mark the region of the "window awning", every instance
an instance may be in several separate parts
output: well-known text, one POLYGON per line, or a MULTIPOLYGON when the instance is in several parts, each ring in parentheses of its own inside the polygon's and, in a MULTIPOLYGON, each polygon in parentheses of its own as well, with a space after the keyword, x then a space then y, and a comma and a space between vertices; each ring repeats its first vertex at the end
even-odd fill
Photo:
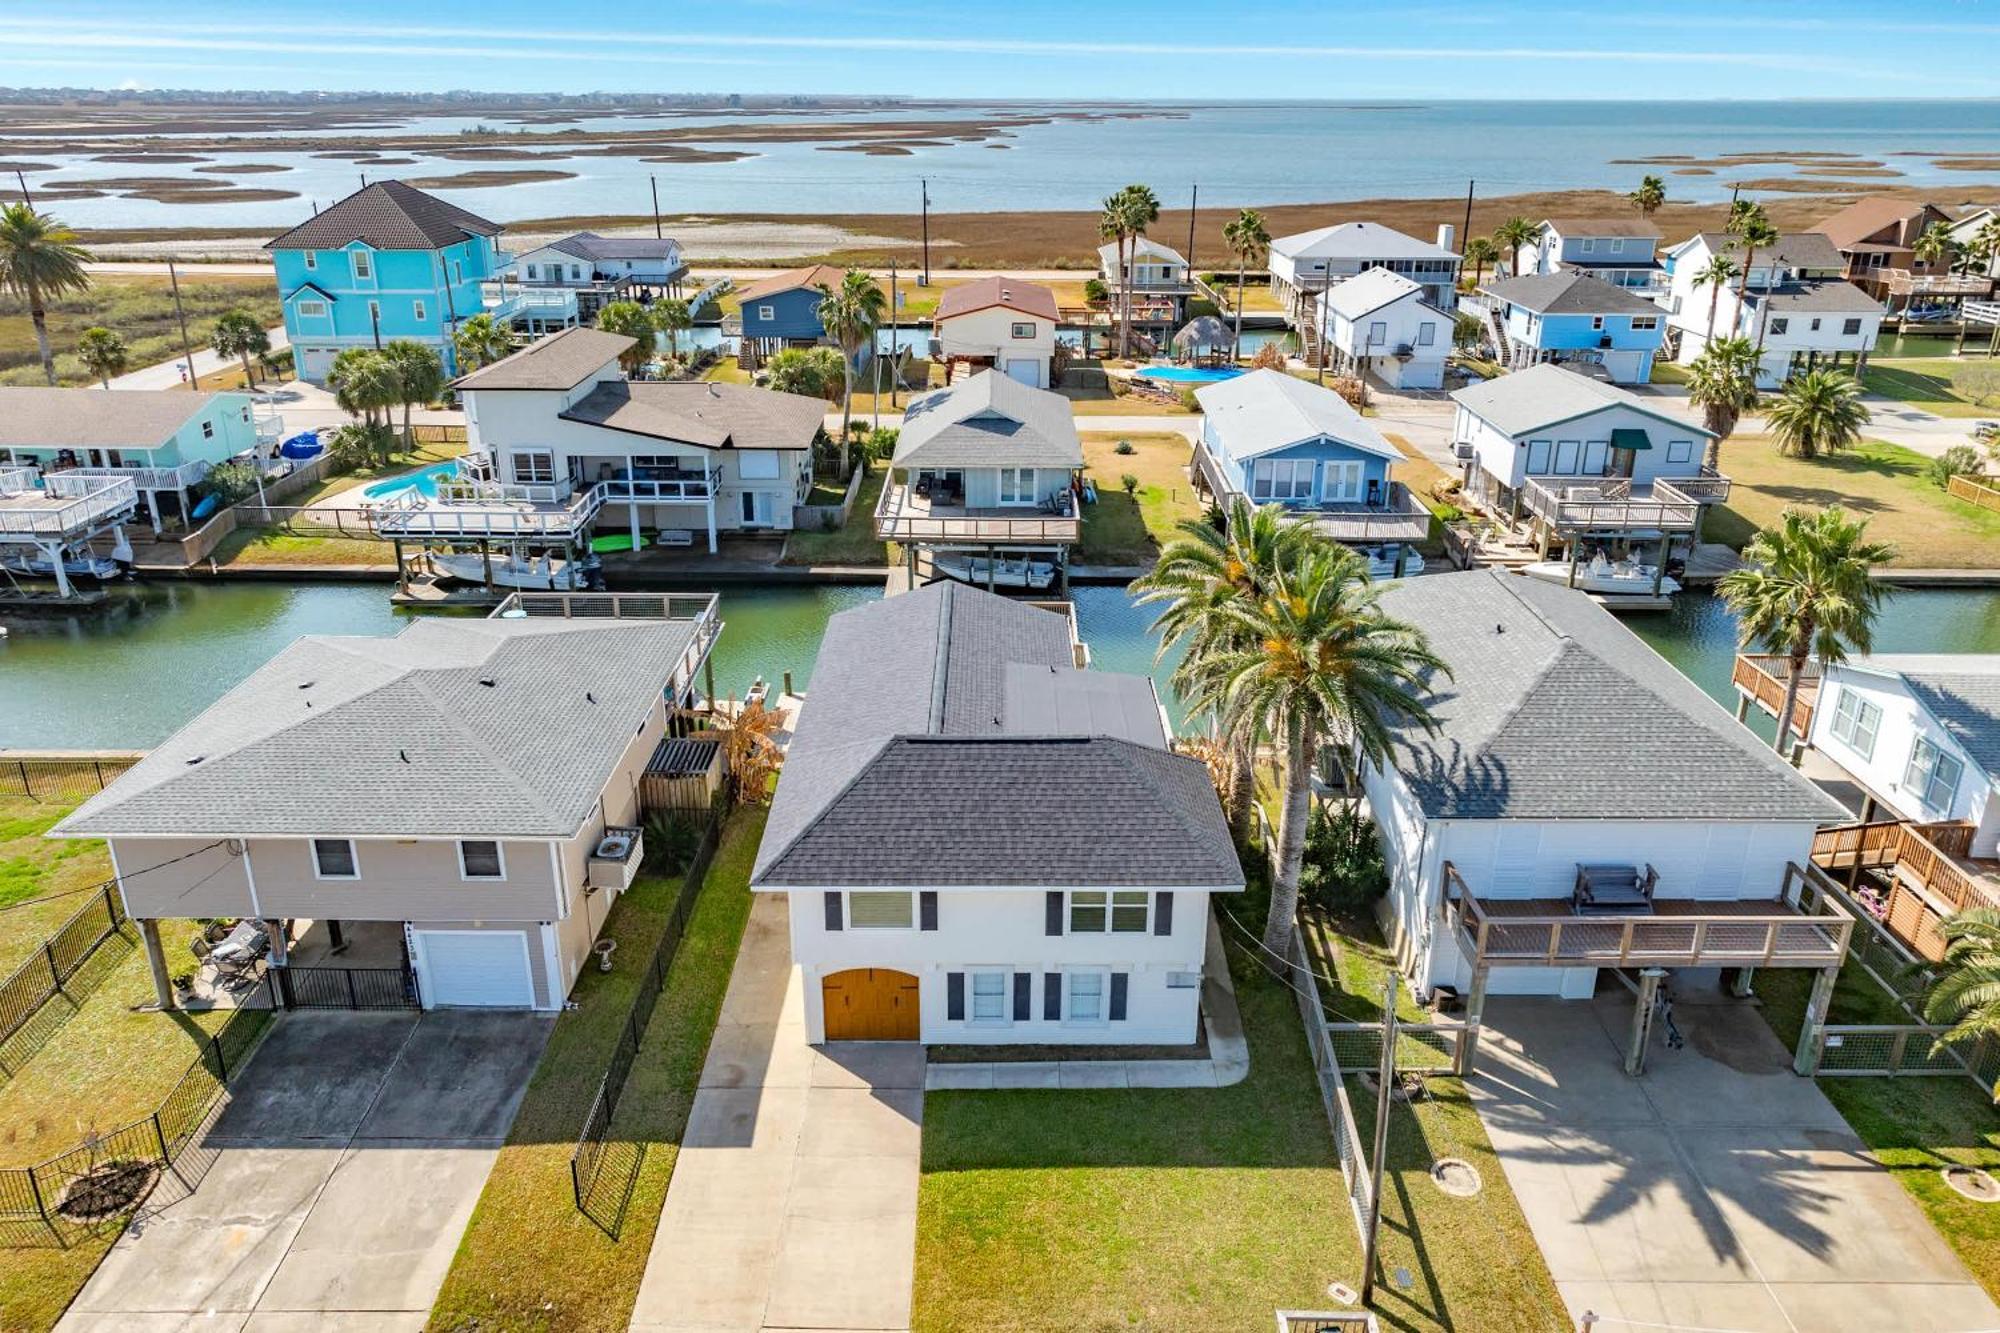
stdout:
POLYGON ((1650 450, 1651 446, 1650 440, 1645 430, 1634 428, 1621 428, 1612 430, 1610 443, 1614 450, 1640 451, 1650 450))

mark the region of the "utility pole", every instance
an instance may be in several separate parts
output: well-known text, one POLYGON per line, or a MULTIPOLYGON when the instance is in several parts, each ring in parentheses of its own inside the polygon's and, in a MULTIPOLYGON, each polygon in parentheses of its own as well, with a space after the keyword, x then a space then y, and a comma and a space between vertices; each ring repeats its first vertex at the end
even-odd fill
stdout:
POLYGON ((184 360, 188 375, 188 388, 192 391, 198 391, 197 379, 191 351, 191 345, 174 262, 170 259, 167 263, 177 319, 180 330, 184 360))
POLYGON ((1459 240, 1461 252, 1471 235, 1471 223, 1475 181, 1469 179, 1468 184, 1462 231, 1459 240))
POLYGON ((369 309, 374 349, 380 351, 382 347, 379 319, 379 303, 370 300, 369 309))
POLYGON ((891 377, 892 411, 898 407, 898 392, 901 369, 901 347, 896 345, 899 320, 898 287, 898 274, 896 262, 892 259, 891 270, 891 288, 890 295, 892 339, 892 354, 895 358, 895 371, 891 377))
POLYGON ((919 286, 928 288, 930 282, 930 260, 928 214, 928 199, 927 178, 920 178, 920 187, 922 191, 922 252, 923 268, 919 286))
POLYGON ((1193 183, 1191 187, 1190 210, 1186 258, 1191 281, 1195 268, 1195 249, 1196 211, 1198 200, 1198 183, 1193 183))
POLYGON ((657 182, 657 175, 649 176, 652 193, 652 208, 656 239, 663 239, 663 234, 659 210, 657 182))
POLYGON ((1381 1056, 1378 1068, 1378 1088, 1372 1160, 1370 1164, 1371 1186, 1364 1238, 1364 1251, 1359 1303, 1365 1308, 1371 1304, 1378 1258, 1378 1245, 1389 1117, 1392 1105, 1392 1090, 1395 1079, 1395 1050, 1398 1030, 1396 1005, 1398 984, 1397 973, 1392 968, 1385 982, 1384 1009, 1381 1056))

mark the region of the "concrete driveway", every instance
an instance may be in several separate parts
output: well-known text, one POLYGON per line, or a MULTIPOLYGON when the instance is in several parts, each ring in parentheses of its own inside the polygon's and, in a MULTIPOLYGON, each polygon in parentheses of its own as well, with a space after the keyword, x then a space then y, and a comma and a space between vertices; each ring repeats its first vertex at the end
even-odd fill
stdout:
POLYGON ((58 1327, 66 1333, 197 1328, 259 1333, 308 1328, 380 1332, 421 1329, 549 1032, 550 1020, 518 1013, 289 1013, 270 1033, 208 1137, 187 1159, 207 1168, 192 1194, 149 1210, 112 1249, 58 1327))
POLYGON ((1627 991, 1609 987, 1592 1002, 1504 999, 1490 1002, 1473 1093, 1502 1165, 1572 1315, 1728 1330, 1815 1333, 2000 1329, 2000 1313, 1892 1176, 1866 1156, 1861 1143, 1813 1082, 1791 1074, 1789 1055, 1754 1008, 1710 992, 1679 995, 1674 1012, 1687 1044, 1669 1051, 1657 1034, 1644 1077, 1629 1079, 1619 1063, 1634 1002, 1627 991))

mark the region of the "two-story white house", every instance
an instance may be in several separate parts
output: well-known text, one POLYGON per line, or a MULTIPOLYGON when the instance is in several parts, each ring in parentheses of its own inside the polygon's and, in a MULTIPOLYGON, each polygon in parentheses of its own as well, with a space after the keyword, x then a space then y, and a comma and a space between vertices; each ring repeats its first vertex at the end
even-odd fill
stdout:
POLYGON ((1341 283, 1327 293, 1320 309, 1330 366, 1341 374, 1373 374, 1390 388, 1436 389, 1442 386, 1446 360, 1453 347, 1453 316, 1429 301, 1426 286, 1387 268, 1374 268, 1341 283))
POLYGON ((1547 275, 1569 272, 1586 274, 1617 287, 1652 293, 1659 285, 1663 270, 1655 252, 1662 232, 1650 222, 1639 218, 1551 218, 1540 222, 1535 239, 1512 256, 1510 268, 1514 276, 1547 275))
POLYGON ((1171 247, 1141 235, 1126 242, 1121 271, 1121 256, 1116 242, 1098 247, 1099 277, 1111 291, 1113 309, 1123 309, 1124 293, 1130 293, 1129 315, 1134 329, 1147 335, 1162 349, 1185 318, 1188 300, 1198 291, 1187 259, 1171 247))
POLYGON ((1737 235, 1703 232, 1668 250, 1664 261, 1667 278, 1665 301, 1676 362, 1692 363, 1712 338, 1742 337, 1759 346, 1758 386, 1775 389, 1793 374, 1822 366, 1850 366, 1858 376, 1875 345, 1886 308, 1845 278, 1846 260, 1824 234, 1807 232, 1783 234, 1775 244, 1749 253, 1737 235), (1748 259, 1748 275, 1725 284, 1700 284, 1696 278, 1715 255, 1727 255, 1740 269, 1748 259))
POLYGON ((1378 223, 1357 221, 1337 224, 1272 240, 1267 262, 1271 288, 1289 313, 1297 309, 1303 297, 1316 296, 1371 268, 1384 268, 1413 280, 1424 288, 1423 300, 1447 312, 1456 308, 1456 287, 1462 258, 1452 248, 1451 227, 1441 225, 1437 242, 1425 242, 1378 223))
POLYGON ((989 368, 1036 389, 1054 388, 1058 307, 1051 288, 1013 277, 995 276, 949 287, 940 298, 932 319, 936 359, 945 365, 948 382, 961 365, 974 372, 989 368))
POLYGON ((1149 677, 1085 670, 1070 616, 945 582, 837 614, 829 623, 773 802, 751 882, 753 891, 788 896, 792 960, 802 970, 807 1040, 916 1040, 931 1044, 1185 1045, 1197 1040, 1210 895, 1238 891, 1244 882, 1221 808, 1203 765, 1168 749, 1169 730, 1149 677))
POLYGON ((679 241, 673 238, 607 237, 587 231, 549 241, 518 253, 509 267, 509 276, 521 283, 584 288, 595 283, 622 283, 628 280, 646 288, 665 289, 676 283, 687 271, 679 241))
POLYGON ((1723 968, 1838 966, 1849 920, 1822 908, 1804 884, 1817 828, 1846 818, 1845 811, 1598 604, 1582 594, 1493 569, 1401 581, 1383 594, 1384 611, 1423 630, 1451 673, 1431 679, 1427 701, 1439 729, 1401 728, 1388 764, 1364 766, 1361 782, 1389 868, 1388 929, 1400 966, 1420 994, 1445 985, 1478 1003, 1486 992, 1586 998, 1597 985, 1600 969, 1668 968, 1690 983, 1723 968))
POLYGON ((51 830, 54 837, 105 839, 125 909, 140 925, 162 1007, 175 1004, 169 975, 197 964, 179 940, 163 945, 159 922, 201 917, 260 919, 274 937, 273 962, 287 962, 286 942, 317 922, 316 936, 349 943, 379 963, 405 969, 423 1005, 559 1010, 619 892, 630 885, 643 855, 640 782, 676 708, 686 704, 719 628, 714 597, 657 599, 682 618, 639 619, 418 617, 393 637, 306 636, 279 653, 51 830))

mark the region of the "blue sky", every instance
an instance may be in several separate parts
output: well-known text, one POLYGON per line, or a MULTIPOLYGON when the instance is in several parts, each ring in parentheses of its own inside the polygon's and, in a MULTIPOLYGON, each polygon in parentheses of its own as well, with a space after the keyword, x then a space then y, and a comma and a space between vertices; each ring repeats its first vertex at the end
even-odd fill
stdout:
POLYGON ((711 3, 531 3, 526 0, 350 0, 336 7, 213 0, 190 9, 126 0, 11 0, 0 8, 0 85, 228 89, 598 91, 891 94, 920 97, 1311 99, 1494 97, 1751 98, 2000 96, 2000 4, 1961 0, 1919 6, 1906 0, 1676 0, 1668 5, 1438 2, 1243 3, 1239 0, 1017 0, 999 5, 740 0, 711 3))

